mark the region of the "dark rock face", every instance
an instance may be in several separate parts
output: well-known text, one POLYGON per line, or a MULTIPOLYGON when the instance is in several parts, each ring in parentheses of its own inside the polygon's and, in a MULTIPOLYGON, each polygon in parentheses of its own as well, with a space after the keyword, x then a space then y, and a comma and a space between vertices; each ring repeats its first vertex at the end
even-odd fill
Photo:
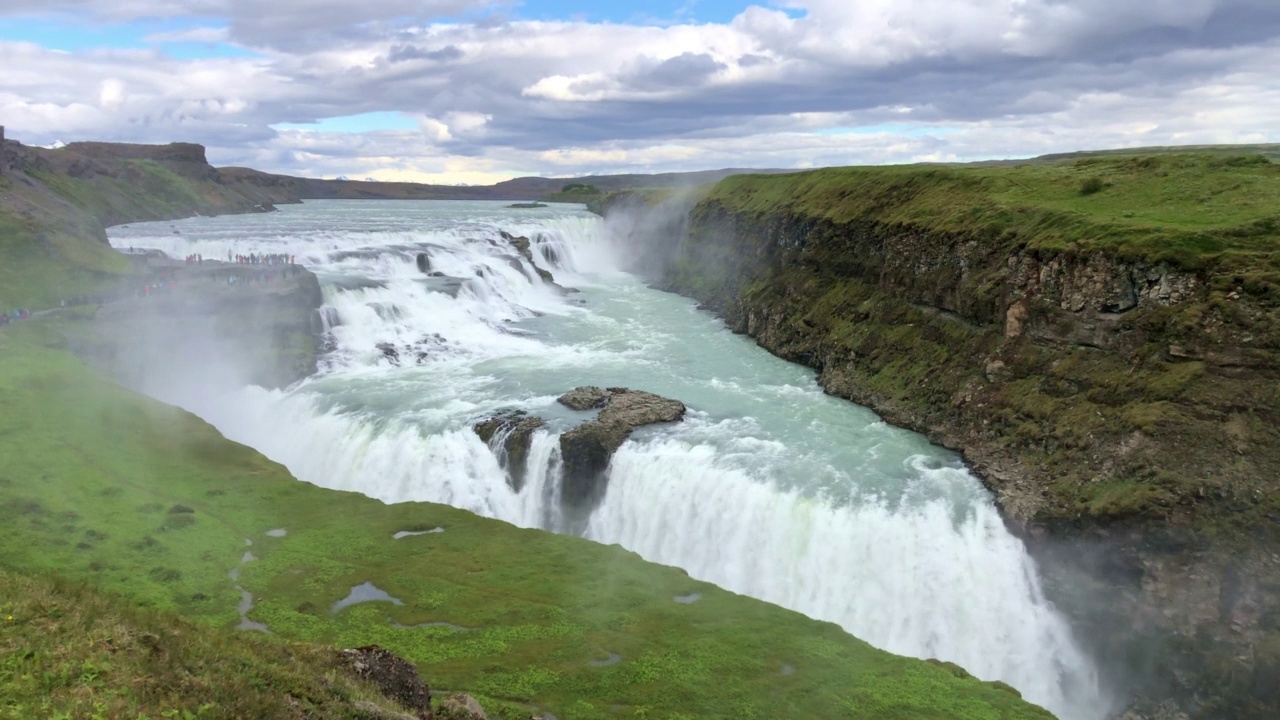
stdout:
POLYGON ((563 466, 562 502, 570 509, 582 512, 589 511, 603 496, 605 489, 605 474, 613 454, 638 426, 682 420, 687 409, 683 403, 646 392, 619 388, 580 387, 559 398, 562 405, 581 411, 602 408, 596 419, 582 424, 561 436, 560 443, 563 466))
POLYGON ((432 269, 430 257, 427 253, 423 252, 416 255, 416 264, 420 272, 426 273, 430 273, 432 269))
POLYGON ((371 645, 353 649, 346 649, 338 652, 338 662, 342 668, 359 678, 373 684, 387 697, 413 712, 418 719, 427 720, 432 719, 430 690, 419 674, 414 664, 376 645, 371 645))
POLYGON ((613 454, 629 436, 632 428, 620 422, 591 421, 563 434, 560 439, 563 467, 562 499, 566 505, 576 508, 589 509, 595 505, 604 494, 604 475, 613 454))
MULTIPOLYGON (((559 287, 555 282, 553 274, 546 270, 539 267, 534 263, 530 239, 522 236, 518 237, 511 234, 505 231, 500 231, 501 237, 505 240, 520 253, 543 281, 554 286, 559 287)), ((518 267, 517 269, 523 270, 523 268, 518 267)))
POLYGON ((517 237, 505 231, 500 231, 500 236, 509 243, 523 256, 532 263, 531 247, 529 238, 521 236, 517 237))
POLYGON ((500 443, 496 450, 507 473, 509 485, 518 493, 523 489, 526 479, 526 466, 533 432, 545 424, 543 419, 535 416, 530 416, 523 411, 509 411, 479 422, 473 426, 473 430, 482 440, 493 448, 495 440, 500 443))
POLYGON ((165 259, 147 260, 156 275, 175 277, 176 285, 169 291, 147 297, 134 297, 106 303, 98 307, 92 332, 76 340, 75 351, 129 387, 144 388, 149 377, 161 375, 204 377, 203 382, 251 383, 269 388, 282 388, 317 372, 317 353, 326 330, 321 315, 323 295, 315 275, 299 268, 284 276, 278 271, 240 266, 233 270, 212 262, 196 269, 165 259), (243 282, 228 285, 227 275, 236 274, 243 282))
POLYGON ((375 347, 379 350, 388 361, 394 365, 400 365, 400 359, 398 349, 391 343, 383 342, 377 343, 375 347))

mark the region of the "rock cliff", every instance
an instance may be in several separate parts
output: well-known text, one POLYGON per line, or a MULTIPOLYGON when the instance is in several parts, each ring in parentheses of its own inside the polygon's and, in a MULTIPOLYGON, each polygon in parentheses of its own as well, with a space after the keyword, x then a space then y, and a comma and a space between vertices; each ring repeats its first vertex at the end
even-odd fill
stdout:
MULTIPOLYGON (((1129 219, 1147 209, 1135 189, 1112 218, 1080 201, 1075 185, 1082 174, 1110 176, 1116 186, 1178 188, 1175 178, 1208 186, 1233 173, 1267 188, 1280 186, 1280 168, 1249 162, 1119 160, 1030 171, 906 169, 730 179, 689 209, 687 234, 650 237, 661 285, 701 301, 778 356, 812 366, 825 390, 873 408, 889 420, 962 452, 1039 559, 1054 599, 1069 613, 1120 692, 1132 693, 1138 718, 1146 707, 1169 699, 1194 718, 1273 718, 1280 708, 1280 492, 1280 295, 1275 286, 1276 222, 1264 216, 1212 229, 1152 228, 1129 219), (1035 188, 1034 204, 1010 205, 1003 182, 1035 188)), ((669 231, 670 211, 655 222, 669 231)))

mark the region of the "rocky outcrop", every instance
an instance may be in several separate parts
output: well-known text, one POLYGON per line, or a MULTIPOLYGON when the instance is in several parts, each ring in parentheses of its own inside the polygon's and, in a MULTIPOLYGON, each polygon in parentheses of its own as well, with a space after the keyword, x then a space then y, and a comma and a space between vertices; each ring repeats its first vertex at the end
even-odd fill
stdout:
POLYGON ((563 465, 562 500, 566 507, 583 512, 590 510, 603 496, 605 488, 605 472, 614 453, 636 428, 652 424, 674 422, 683 419, 686 409, 683 403, 646 392, 619 388, 580 387, 559 398, 559 402, 569 408, 581 411, 600 409, 598 416, 561 435, 560 446, 563 465))
MULTIPOLYGON (((437 333, 433 333, 424 336, 417 341, 400 346, 386 341, 375 343, 374 347, 389 364, 398 367, 412 359, 415 364, 421 365, 431 361, 437 357, 448 342, 445 338, 437 333)), ((337 347, 329 337, 324 344, 329 352, 337 347)))
MULTIPOLYGON (((584 422, 561 435, 559 441, 562 463, 561 504, 573 518, 583 519, 603 496, 606 488, 605 474, 615 451, 621 446, 636 428, 661 423, 675 422, 683 419, 686 409, 683 403, 646 392, 627 389, 582 386, 557 398, 559 403, 575 411, 599 411, 596 417, 584 422)), ((518 493, 524 486, 527 460, 533 432, 546 424, 543 419, 518 410, 503 412, 473 424, 473 431, 492 448, 508 475, 508 481, 518 493)))
POLYGON ((611 397, 611 392, 593 386, 585 386, 576 388, 558 398, 559 403, 575 411, 585 411, 602 409, 607 405, 611 397))
MULTIPOLYGON (((500 236, 514 247, 519 254, 523 257, 543 281, 556 287, 561 287, 556 283, 552 273, 540 267, 534 262, 530 239, 522 236, 518 237, 504 231, 500 231, 500 236)), ((523 268, 517 268, 523 272, 523 268)))
POLYGON ((1264 718, 1280 712, 1276 699, 1260 689, 1277 685, 1268 650, 1280 635, 1280 460, 1280 311, 1265 285, 1205 268, 1117 252, 1036 249, 982 232, 946 232, 859 218, 838 221, 782 206, 772 213, 713 198, 692 209, 688 233, 656 264, 661 285, 697 299, 772 353, 814 367, 825 390, 872 408, 891 422, 926 434, 935 442, 960 451, 995 494, 1006 516, 1040 561, 1050 595, 1071 617, 1118 690, 1173 704, 1194 718, 1264 718))
POLYGON ((519 492, 523 489, 526 480, 528 455, 534 431, 546 424, 543 419, 518 410, 505 412, 479 422, 473 425, 474 432, 496 452, 500 463, 507 473, 508 482, 514 491, 519 492))
POLYGON ((54 186, 59 193, 72 193, 66 199, 93 215, 104 226, 150 220, 161 220, 192 216, 271 211, 276 204, 301 202, 295 187, 286 182, 245 182, 241 175, 224 173, 207 163, 204 146, 187 143, 174 143, 163 145, 81 142, 53 150, 26 147, 13 143, 22 172, 61 176, 75 182, 54 186))
MULTIPOLYGON (((414 664, 377 645, 370 645, 358 648, 340 650, 337 655, 339 666, 352 675, 373 685, 385 696, 411 711, 421 720, 430 720, 433 716, 431 706, 431 696, 429 688, 420 676, 414 664)), ((438 717, 456 717, 446 715, 438 717)))

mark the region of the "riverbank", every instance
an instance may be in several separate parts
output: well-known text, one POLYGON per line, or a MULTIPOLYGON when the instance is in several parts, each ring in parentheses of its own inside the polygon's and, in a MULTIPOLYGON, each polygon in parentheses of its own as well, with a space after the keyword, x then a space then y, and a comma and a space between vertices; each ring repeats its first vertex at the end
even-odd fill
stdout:
POLYGON ((1280 377, 1280 244, 1273 207, 1280 196, 1280 168, 1261 157, 1169 156, 1084 159, 1025 167, 832 169, 791 175, 730 177, 682 209, 614 198, 615 220, 661 228, 640 241, 653 250, 643 263, 666 288, 694 297, 774 354, 816 368, 823 387, 964 454, 1041 560, 1052 592, 1120 685, 1140 688, 1146 700, 1176 699, 1193 717, 1268 717, 1275 712, 1280 573, 1275 480, 1280 474, 1276 379, 1280 377))

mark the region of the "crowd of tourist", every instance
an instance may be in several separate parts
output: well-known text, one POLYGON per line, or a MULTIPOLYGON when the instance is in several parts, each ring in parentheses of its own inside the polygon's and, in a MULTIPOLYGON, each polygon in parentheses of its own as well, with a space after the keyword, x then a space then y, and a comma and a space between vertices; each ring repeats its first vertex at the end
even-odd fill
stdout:
POLYGON ((0 327, 16 321, 29 318, 32 312, 30 308, 19 308, 9 312, 0 313, 0 327))
POLYGON ((230 251, 228 251, 228 262, 234 262, 238 264, 261 265, 294 265, 296 261, 296 256, 282 253, 253 253, 245 255, 235 255, 230 251))

